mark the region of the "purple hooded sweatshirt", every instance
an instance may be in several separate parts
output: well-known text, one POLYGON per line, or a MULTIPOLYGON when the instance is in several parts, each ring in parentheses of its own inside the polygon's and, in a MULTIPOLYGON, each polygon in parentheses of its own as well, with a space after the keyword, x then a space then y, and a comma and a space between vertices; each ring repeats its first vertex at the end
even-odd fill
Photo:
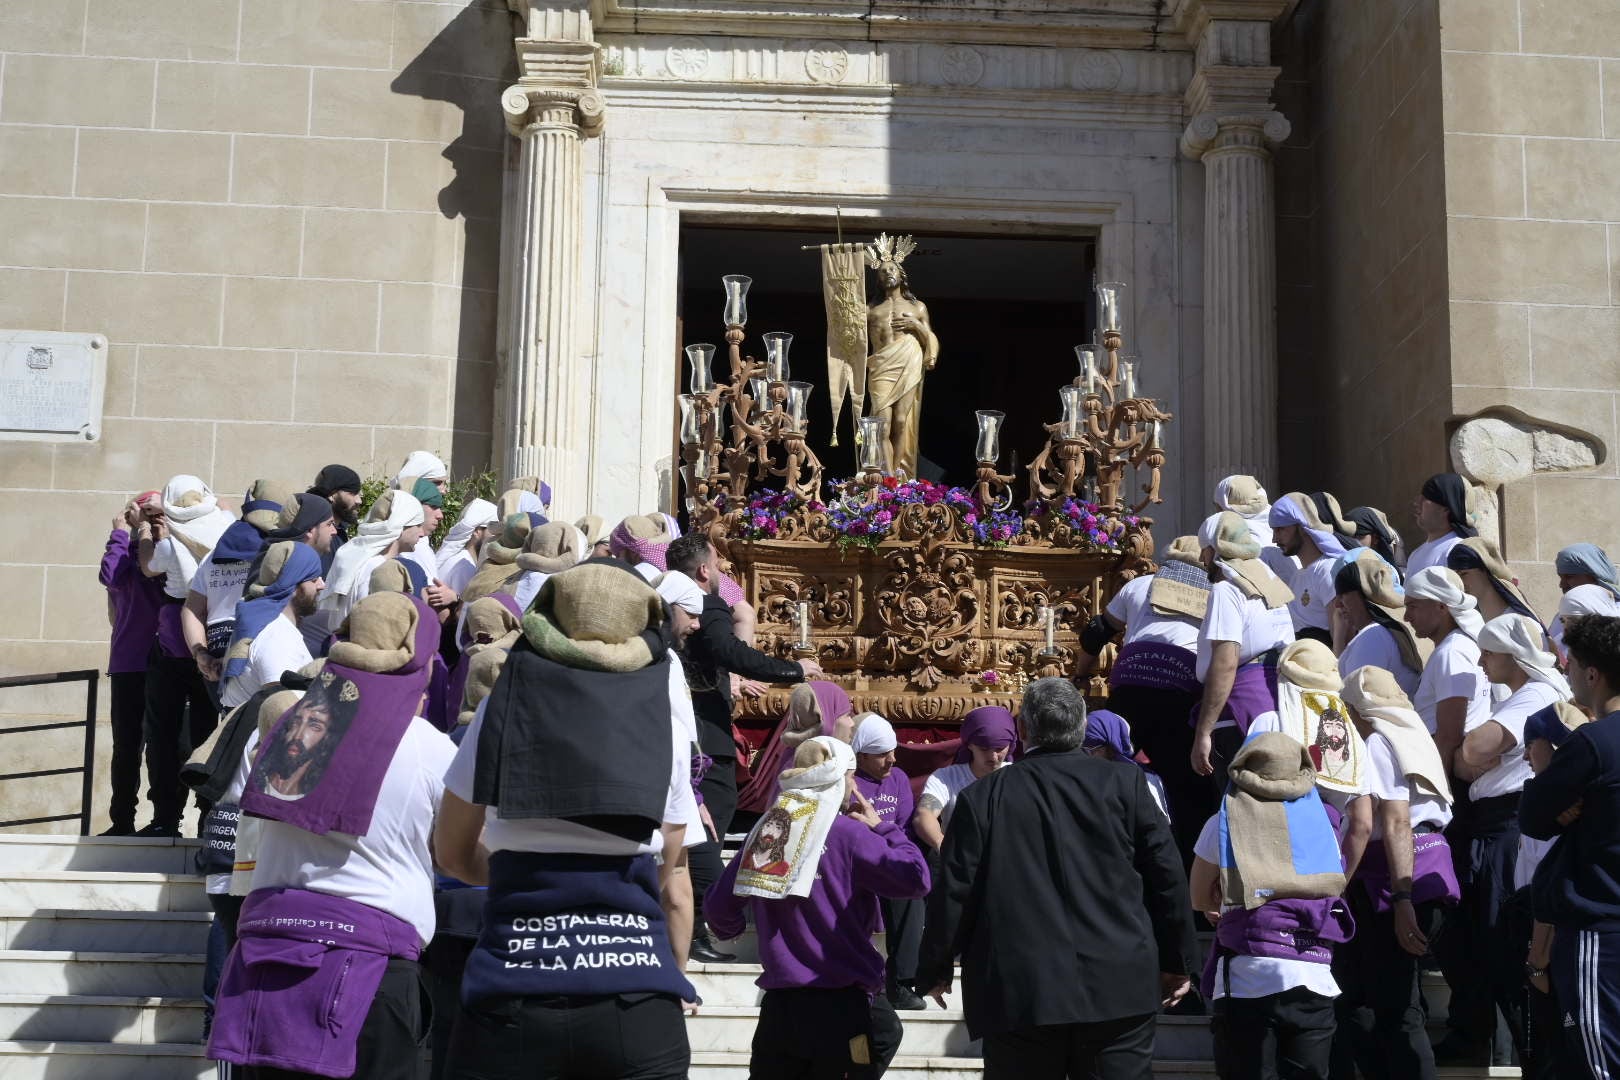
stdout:
POLYGON ((904 828, 910 823, 914 807, 914 800, 910 778, 899 767, 891 768, 887 777, 880 781, 874 780, 857 771, 855 781, 857 788, 866 799, 871 802, 881 821, 892 822, 904 828))
POLYGON ((709 925, 722 940, 739 936, 747 926, 746 912, 757 929, 763 973, 756 985, 765 990, 809 988, 835 989, 858 986, 875 996, 885 985, 885 961, 870 939, 880 923, 879 898, 910 899, 925 897, 931 885, 926 859, 898 825, 885 820, 874 828, 847 816, 840 816, 830 830, 810 895, 767 900, 733 895, 741 859, 733 859, 705 896, 703 910, 709 925))
POLYGON ((99 572, 99 581, 107 590, 114 611, 108 665, 108 674, 144 672, 153 641, 158 631, 158 613, 163 603, 163 579, 150 578, 141 572, 130 532, 124 528, 110 531, 99 572))

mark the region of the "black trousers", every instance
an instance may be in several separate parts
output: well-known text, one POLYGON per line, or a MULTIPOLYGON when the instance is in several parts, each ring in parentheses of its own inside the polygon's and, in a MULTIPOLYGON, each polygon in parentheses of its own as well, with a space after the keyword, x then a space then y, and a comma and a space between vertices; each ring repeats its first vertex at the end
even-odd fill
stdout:
POLYGON ((454 1023, 447 1076, 456 1080, 683 1080, 689 1074, 690 1054, 681 1002, 671 994, 643 994, 497 999, 461 1008, 454 1023))
POLYGON ((146 707, 145 755, 156 824, 179 827, 188 791, 179 779, 179 770, 193 749, 207 739, 218 723, 218 708, 192 657, 177 658, 155 655, 147 670, 145 681, 146 707))
POLYGON ((110 711, 112 746, 110 769, 111 777, 111 796, 109 815, 113 827, 130 829, 134 827, 138 805, 146 718, 146 671, 114 673, 109 676, 111 695, 110 711))
POLYGON ((467 961, 476 944, 475 938, 439 932, 421 956, 424 983, 432 1006, 432 1016, 430 1036, 431 1056, 430 1080, 442 1080, 449 1075, 450 1047, 455 1020, 460 1008, 460 988, 467 961))
POLYGON ((1489 1047, 1491 1062, 1507 1064, 1513 1046, 1506 1018, 1514 1013, 1523 981, 1523 952, 1511 970, 1503 970, 1498 943, 1503 908, 1512 894, 1519 834, 1517 808, 1518 794, 1470 803, 1446 831, 1461 890, 1461 902, 1450 910, 1433 950, 1451 991, 1447 1025, 1452 1031, 1447 1043, 1482 1052, 1489 1047))
MULTIPOLYGON (((425 1036, 418 962, 395 957, 391 958, 358 1036, 355 1077, 367 1080, 420 1080, 425 1073, 423 1047, 425 1036)), ((296 1078, 315 1078, 318 1074, 251 1065, 242 1070, 247 1080, 292 1080, 296 1078)))
POLYGON ((1334 1001, 1300 986, 1280 993, 1258 998, 1220 998, 1215 1002, 1212 1026, 1216 1072, 1223 1080, 1326 1080, 1329 1074, 1331 1049, 1335 1028, 1334 1001))
POLYGON ((894 900, 880 899, 880 907, 886 938, 886 981, 890 990, 898 986, 911 986, 916 977, 921 940, 923 935, 926 905, 923 899, 894 900))
POLYGON ((1109 708, 1130 722, 1133 741, 1149 757, 1153 768, 1164 784, 1173 834, 1186 871, 1191 869, 1193 850, 1204 822, 1215 812, 1219 804, 1208 779, 1192 771, 1190 756, 1195 731, 1192 712, 1199 698, 1194 693, 1133 686, 1110 687, 1109 708))
POLYGON ((835 989, 813 988, 765 991, 751 1049, 750 1080, 876 1080, 883 1075, 898 1050, 903 1032, 901 1024, 888 1000, 881 995, 871 999, 860 986, 835 989))
POLYGON ((1245 736, 1235 725, 1215 730, 1212 734, 1211 762, 1213 769, 1211 776, 1203 778, 1214 806, 1218 807, 1226 791, 1230 763, 1242 746, 1245 736))
POLYGON ((986 1035, 983 1041, 986 1080, 1149 1080, 1153 1073, 1154 1013, 1101 1022, 1044 1026, 986 1035))
POLYGON ((708 888, 720 877, 722 870, 722 843, 736 811, 738 797, 735 757, 716 757, 700 782, 699 789, 717 832, 717 838, 708 840, 689 849, 689 865, 694 897, 694 933, 704 933, 706 928, 703 918, 703 899, 708 888))
MULTIPOLYGON (((1334 1002, 1338 1028, 1334 1038, 1331 1073, 1333 1080, 1354 1080, 1358 1066, 1363 1076, 1391 1080, 1432 1080, 1436 1075, 1432 1046, 1426 1031, 1427 1011, 1420 986, 1420 958, 1407 952, 1396 938, 1394 911, 1377 914, 1364 886, 1354 880, 1345 894, 1357 929, 1351 941, 1335 945, 1332 971, 1342 993, 1334 1002)), ((1438 903, 1419 904, 1415 912, 1420 931, 1431 938, 1441 916, 1438 903)))

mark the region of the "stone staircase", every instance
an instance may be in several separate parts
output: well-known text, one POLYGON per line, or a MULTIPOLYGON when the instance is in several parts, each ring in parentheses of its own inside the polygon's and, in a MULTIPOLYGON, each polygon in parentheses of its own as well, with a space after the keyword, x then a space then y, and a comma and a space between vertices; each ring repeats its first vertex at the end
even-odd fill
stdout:
MULTIPOLYGON (((203 953, 211 918, 201 879, 190 871, 195 841, 0 834, 0 1078, 59 1080, 196 1080, 214 1075, 201 1046, 203 953)), ((745 962, 723 965, 692 964, 690 974, 705 1004, 688 1026, 695 1080, 747 1077, 749 1047, 757 1015, 757 951, 750 934, 726 946, 745 962)), ((887 1075, 895 1080, 981 1080, 980 1045, 969 1039, 959 1010, 930 1008, 901 1014, 906 1031, 899 1055, 887 1075)), ((1207 1019, 1199 1017, 1161 1017, 1157 1030, 1155 1075, 1169 1080, 1214 1076, 1207 1019)), ((1518 1077, 1518 1069, 1453 1069, 1442 1077, 1518 1077)), ((1431 1005, 1443 1018, 1446 990, 1436 979, 1428 988, 1431 1005)))

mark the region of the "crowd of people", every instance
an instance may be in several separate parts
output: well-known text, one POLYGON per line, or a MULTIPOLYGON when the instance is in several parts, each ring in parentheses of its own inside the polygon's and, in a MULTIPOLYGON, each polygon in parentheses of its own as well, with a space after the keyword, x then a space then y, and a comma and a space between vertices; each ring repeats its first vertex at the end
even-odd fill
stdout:
POLYGON ((882 1076, 904 1040, 903 1016, 957 993, 990 1077, 1149 1077, 1160 1012, 1212 1013, 1217 1072, 1224 1078, 1433 1078, 1437 1064, 1520 1063, 1529 1077, 1604 1077, 1620 1064, 1620 690, 1620 578, 1600 547, 1578 543, 1557 556, 1562 603, 1543 623, 1477 523, 1472 488, 1453 473, 1430 478, 1414 503, 1425 542, 1408 556, 1385 514, 1316 491, 1270 500, 1253 477, 1227 477, 1198 533, 1168 544, 1157 572, 1130 580, 1082 631, 1074 679, 1037 679, 1016 705, 975 708, 951 742, 911 746, 808 661, 784 661, 755 648, 755 614, 712 543, 662 513, 551 522, 549 487, 535 477, 445 518, 446 464, 418 450, 367 507, 354 469, 328 465, 308 487, 256 480, 233 513, 194 475, 133 498, 114 520, 100 574, 110 596, 113 755, 110 835, 179 836, 188 798, 201 808, 200 866, 214 910, 206 977, 209 1057, 248 1077, 686 1077, 691 1061, 685 1018, 703 1007, 689 972, 726 969, 731 939, 752 932, 762 972, 750 1075, 760 1079, 882 1076), (733 702, 790 684, 788 712, 757 749, 738 742, 733 702), (1438 968, 1450 988, 1447 1034, 1431 1045, 1422 973, 1438 968), (1088 709, 1082 690, 1108 657, 1108 707, 1088 709), (152 818, 137 830, 143 760, 152 818), (723 843, 734 826, 747 835, 728 862, 723 843), (1200 964, 1199 921, 1213 937, 1200 964))

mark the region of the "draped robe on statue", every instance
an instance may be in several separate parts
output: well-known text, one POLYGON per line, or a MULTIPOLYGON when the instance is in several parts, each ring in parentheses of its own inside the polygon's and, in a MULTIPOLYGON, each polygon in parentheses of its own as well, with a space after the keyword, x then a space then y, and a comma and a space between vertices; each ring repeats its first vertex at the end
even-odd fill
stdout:
MULTIPOLYGON (((917 337, 907 332, 896 332, 891 342, 867 358, 866 382, 868 415, 878 415, 891 406, 895 408, 895 420, 906 419, 910 436, 906 445, 898 449, 897 460, 890 463, 893 470, 916 477, 922 382, 925 368, 925 350, 917 337)), ((890 426, 891 437, 896 424, 892 420, 890 426)))

